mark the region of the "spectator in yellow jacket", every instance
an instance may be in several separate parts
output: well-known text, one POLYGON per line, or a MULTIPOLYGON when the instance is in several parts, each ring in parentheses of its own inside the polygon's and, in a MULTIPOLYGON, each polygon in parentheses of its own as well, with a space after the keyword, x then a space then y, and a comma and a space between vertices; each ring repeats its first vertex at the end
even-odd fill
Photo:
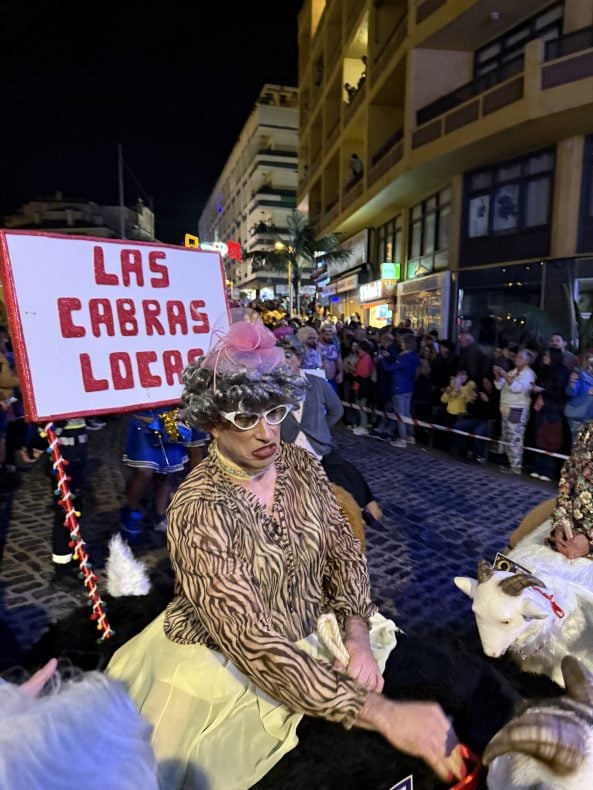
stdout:
POLYGON ((465 415, 467 412, 467 406, 476 399, 477 395, 476 385, 474 381, 468 379, 468 373, 464 370, 460 370, 455 377, 451 377, 449 385, 441 396, 441 402, 446 404, 446 410, 448 414, 454 417, 465 415))

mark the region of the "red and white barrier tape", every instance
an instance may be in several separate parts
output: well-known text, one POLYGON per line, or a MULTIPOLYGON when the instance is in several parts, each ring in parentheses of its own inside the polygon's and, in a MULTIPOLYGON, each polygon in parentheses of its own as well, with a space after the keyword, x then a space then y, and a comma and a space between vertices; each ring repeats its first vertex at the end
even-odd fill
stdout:
MULTIPOLYGON (((501 440, 483 436, 436 424, 410 417, 405 417, 395 413, 390 413, 371 409, 367 407, 362 408, 357 404, 342 401, 343 405, 356 410, 364 410, 365 412, 377 414, 388 418, 394 421, 398 421, 418 427, 456 434, 462 436, 478 439, 485 442, 495 443, 501 445, 510 444, 501 440)), ((528 451, 564 460, 567 460, 568 456, 563 454, 543 450, 538 448, 524 447, 524 451, 528 451)))

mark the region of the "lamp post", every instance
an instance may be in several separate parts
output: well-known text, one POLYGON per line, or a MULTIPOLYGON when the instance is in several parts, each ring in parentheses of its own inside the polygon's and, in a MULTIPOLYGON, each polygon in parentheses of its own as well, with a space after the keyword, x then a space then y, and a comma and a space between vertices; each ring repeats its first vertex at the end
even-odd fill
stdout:
POLYGON ((293 293, 292 270, 292 248, 281 241, 277 241, 274 245, 275 250, 279 253, 286 252, 288 258, 287 262, 288 282, 288 315, 291 319, 293 308, 293 293))

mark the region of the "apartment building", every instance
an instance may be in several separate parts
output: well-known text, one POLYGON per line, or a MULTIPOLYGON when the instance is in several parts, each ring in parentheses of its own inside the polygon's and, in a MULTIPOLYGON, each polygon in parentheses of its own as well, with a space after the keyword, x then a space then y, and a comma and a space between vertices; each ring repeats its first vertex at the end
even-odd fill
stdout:
POLYGON ((494 343, 501 335, 515 339, 530 325, 550 318, 558 327, 574 334, 573 296, 586 314, 593 310, 593 0, 306 0, 299 18, 299 89, 301 113, 298 198, 322 233, 335 232, 365 248, 365 261, 354 255, 341 271, 321 272, 321 298, 333 314, 359 312, 367 322, 377 324, 410 319, 415 327, 438 328, 442 335, 452 335, 462 326, 473 327, 483 343, 494 343), (359 283, 364 264, 374 272, 370 282, 359 283))
MULTIPOLYGON (((298 97, 297 88, 265 84, 224 166, 199 220, 200 239, 204 241, 240 242, 243 251, 270 249, 286 230, 286 218, 296 207, 298 130, 298 97)), ((247 260, 240 263, 229 257, 225 261, 228 279, 232 284, 232 291, 235 296, 241 294, 249 299, 282 297, 288 294, 287 274, 259 269, 257 264, 247 260)))
POLYGON ((107 238, 119 238, 123 227, 126 238, 142 241, 155 241, 155 216, 152 210, 139 198, 134 207, 106 206, 78 198, 65 198, 59 190, 53 197, 35 199, 21 206, 16 213, 3 219, 3 227, 19 230, 52 231, 56 233, 92 236, 107 238))

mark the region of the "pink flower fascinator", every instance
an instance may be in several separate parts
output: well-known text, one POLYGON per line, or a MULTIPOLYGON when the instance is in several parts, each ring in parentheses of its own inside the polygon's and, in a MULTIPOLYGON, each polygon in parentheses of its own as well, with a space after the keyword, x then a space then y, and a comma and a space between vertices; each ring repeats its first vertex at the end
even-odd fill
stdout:
POLYGON ((236 373, 242 371, 256 372, 261 374, 268 373, 281 366, 285 365, 285 357, 283 349, 277 347, 275 335, 264 326, 258 315, 254 320, 244 319, 232 324, 226 333, 215 329, 216 340, 200 364, 204 368, 213 372, 215 377, 217 373, 236 373))

